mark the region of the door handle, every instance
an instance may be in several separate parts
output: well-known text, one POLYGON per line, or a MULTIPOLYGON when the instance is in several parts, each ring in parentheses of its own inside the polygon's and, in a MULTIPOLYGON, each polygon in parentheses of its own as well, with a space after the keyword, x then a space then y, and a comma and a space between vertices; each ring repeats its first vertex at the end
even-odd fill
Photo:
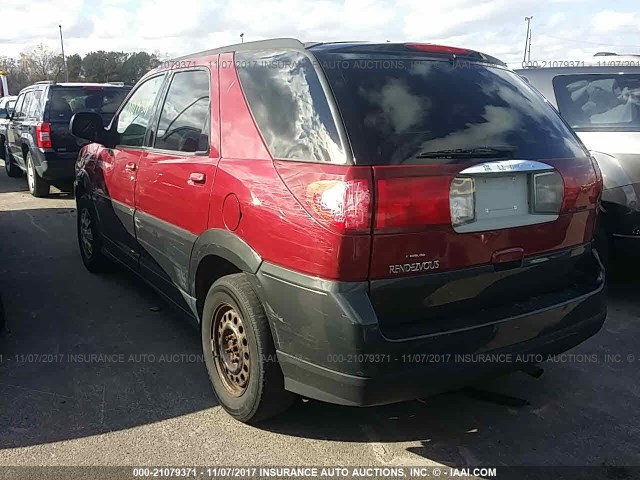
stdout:
POLYGON ((190 184, 204 184, 206 181, 206 176, 204 173, 198 172, 194 172, 190 174, 188 182, 190 184))
POLYGON ((135 163, 131 162, 126 164, 125 169, 132 172, 136 170, 137 168, 135 163))

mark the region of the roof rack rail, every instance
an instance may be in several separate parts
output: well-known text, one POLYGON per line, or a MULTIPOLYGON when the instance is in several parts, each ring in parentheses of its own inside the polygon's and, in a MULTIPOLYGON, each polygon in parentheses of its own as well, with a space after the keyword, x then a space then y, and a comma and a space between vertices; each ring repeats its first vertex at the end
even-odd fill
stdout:
POLYGON ((240 43, 195 53, 171 59, 170 61, 174 61, 183 60, 196 57, 210 55, 218 53, 226 53, 240 51, 268 49, 291 48, 301 50, 305 50, 305 44, 294 38, 277 38, 271 39, 257 41, 240 43))
POLYGON ((603 56, 618 56, 618 54, 614 52, 608 52, 605 51, 601 52, 596 52, 598 53, 594 54, 594 57, 603 56))
POLYGON ((43 81, 38 81, 33 84, 39 85, 37 84, 53 84, 56 82, 49 80, 45 80, 43 81))
POLYGON ((120 81, 110 81, 105 83, 116 86, 124 86, 125 84, 124 82, 120 81))

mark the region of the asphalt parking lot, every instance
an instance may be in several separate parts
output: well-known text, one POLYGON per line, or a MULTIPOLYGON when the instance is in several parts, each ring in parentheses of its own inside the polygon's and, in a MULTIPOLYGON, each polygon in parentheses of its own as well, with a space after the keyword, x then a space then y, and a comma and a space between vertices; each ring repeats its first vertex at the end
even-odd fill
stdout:
POLYGON ((519 371, 479 387, 526 400, 530 405, 515 407, 483 400, 464 391, 396 405, 364 409, 347 408, 310 401, 297 403, 289 412, 256 428, 235 422, 217 406, 200 355, 197 329, 134 276, 121 270, 105 276, 90 275, 82 266, 76 241, 74 200, 71 195, 55 191, 49 199, 35 199, 28 194, 25 179, 8 179, 0 162, 0 290, 7 316, 7 328, 0 340, 0 465, 447 465, 459 467, 469 465, 640 465, 640 305, 638 269, 628 265, 609 285, 609 314, 604 329, 561 361, 544 364, 545 374, 537 380, 519 371))

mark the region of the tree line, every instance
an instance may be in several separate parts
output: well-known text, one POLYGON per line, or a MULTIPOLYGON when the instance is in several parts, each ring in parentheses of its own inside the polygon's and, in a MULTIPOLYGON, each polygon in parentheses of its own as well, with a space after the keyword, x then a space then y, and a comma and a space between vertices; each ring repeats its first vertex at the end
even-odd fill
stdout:
MULTIPOLYGON (((74 54, 66 56, 69 82, 111 82, 120 81, 126 84, 133 85, 149 70, 159 65, 162 59, 159 53, 135 52, 131 53, 99 50, 82 56, 74 54)), ((16 95, 21 89, 38 81, 49 80, 57 82, 65 82, 65 71, 62 55, 55 53, 45 45, 41 44, 33 48, 21 52, 18 58, 0 56, 0 68, 7 76, 7 81, 10 93, 16 95)))

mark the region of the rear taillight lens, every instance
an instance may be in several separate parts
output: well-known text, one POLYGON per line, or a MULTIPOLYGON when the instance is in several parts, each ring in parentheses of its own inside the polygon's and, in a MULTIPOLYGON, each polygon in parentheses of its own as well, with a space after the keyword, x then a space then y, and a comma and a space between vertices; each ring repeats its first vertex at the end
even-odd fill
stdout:
POLYGON ((369 211, 370 199, 369 181, 361 179, 353 179, 351 180, 322 180, 311 182, 306 188, 305 200, 307 205, 317 217, 339 232, 357 232, 369 229, 370 217, 369 211))
POLYGON ((425 176, 419 177, 379 178, 376 183, 377 189, 376 230, 389 233, 398 231, 419 230, 424 226, 450 224, 449 189, 451 182, 451 178, 447 176, 425 176))
POLYGON ((574 159, 570 162, 558 162, 556 168, 560 171, 564 184, 564 198, 561 213, 570 213, 591 208, 598 204, 602 190, 602 176, 596 162, 590 158, 587 157, 574 159))
POLYGON ((371 204, 372 200, 371 185, 371 173, 369 167, 353 167, 282 161, 277 161, 275 165, 280 176, 291 192, 306 210, 320 223, 334 232, 341 234, 359 234, 370 233, 371 227, 371 204))
POLYGON ((562 205, 564 194, 564 186, 562 178, 559 172, 545 172, 532 174, 531 179, 532 192, 531 199, 531 213, 536 214, 559 214, 562 205))
POLYGON ((475 182, 473 178, 462 178, 456 178, 452 181, 450 191, 450 206, 451 222, 454 227, 475 221, 475 182))
POLYGON ((39 122, 36 126, 36 140, 38 148, 52 148, 51 133, 51 128, 50 123, 46 122, 39 122))

